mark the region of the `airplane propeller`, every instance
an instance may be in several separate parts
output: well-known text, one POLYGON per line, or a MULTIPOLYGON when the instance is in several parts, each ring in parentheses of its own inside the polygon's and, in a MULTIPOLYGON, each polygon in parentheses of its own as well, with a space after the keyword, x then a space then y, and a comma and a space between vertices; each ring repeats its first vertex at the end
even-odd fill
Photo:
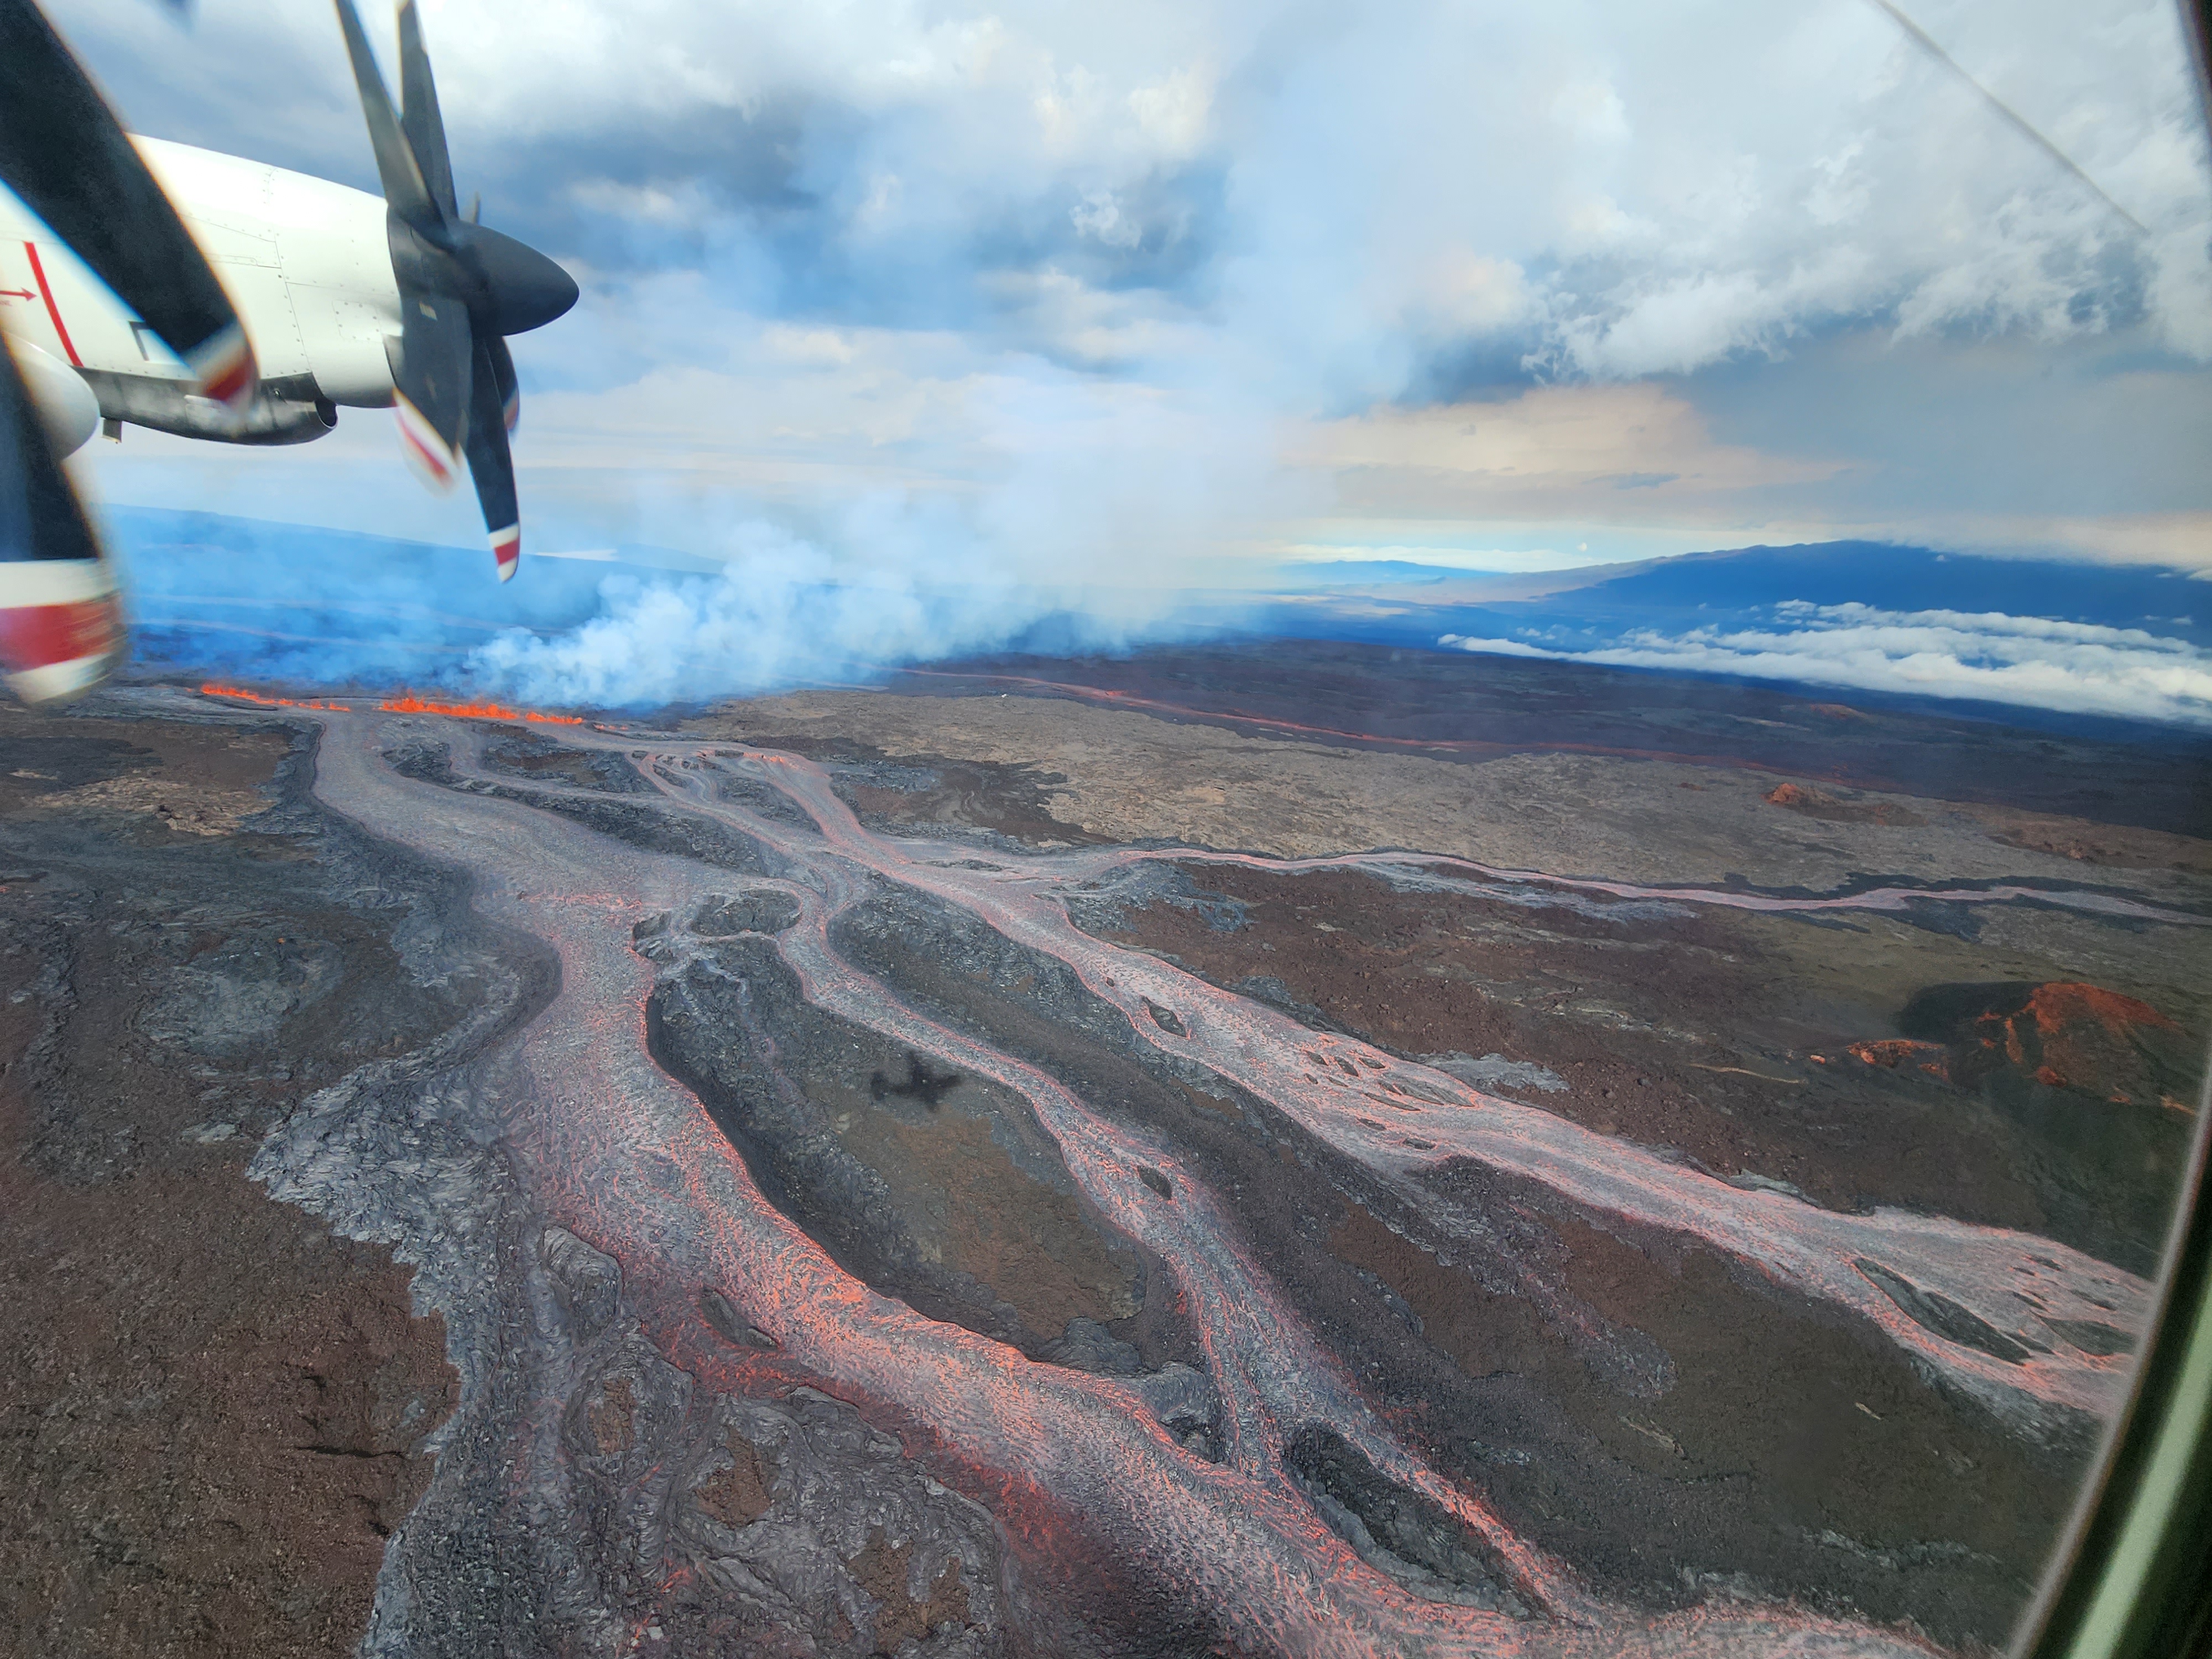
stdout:
POLYGON ((477 222, 478 198, 465 217, 458 209, 441 114, 414 0, 401 0, 398 15, 401 105, 395 110, 351 0, 334 0, 356 80, 386 204, 388 243, 401 300, 402 334, 386 342, 403 452, 419 475, 435 489, 450 489, 464 457, 474 482, 501 580, 513 577, 520 560, 519 510, 509 438, 520 415, 519 387, 505 337, 534 329, 566 313, 579 296, 575 282, 549 258, 477 222))
MULTIPOLYGON (((33 0, 0 0, 0 178, 190 369, 191 388, 242 418, 259 392, 259 369, 237 313, 194 240, 97 90, 33 0)), ((78 695, 99 683, 121 658, 125 641, 115 571, 78 499, 21 371, 40 359, 0 344, 0 677, 23 702, 39 704, 78 695)), ((51 369, 85 395, 67 367, 52 362, 51 369)))

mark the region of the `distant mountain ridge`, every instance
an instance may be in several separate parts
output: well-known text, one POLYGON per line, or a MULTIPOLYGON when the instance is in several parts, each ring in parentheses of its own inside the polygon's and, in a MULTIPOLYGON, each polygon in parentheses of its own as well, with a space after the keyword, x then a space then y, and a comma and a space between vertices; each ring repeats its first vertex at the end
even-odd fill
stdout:
POLYGON ((1246 632, 1510 657, 1540 657, 1660 672, 1835 689, 1850 696, 1907 698, 2012 720, 2113 719, 2212 730, 2212 587, 2179 567, 2058 562, 1858 541, 1721 550, 1528 577, 1442 573, 1443 580, 1416 580, 1402 561, 1382 580, 1362 586, 1328 580, 1278 594, 1237 628, 1246 632))
MULTIPOLYGON (((1539 609, 1564 617, 1616 619, 1623 613, 1706 610, 1737 613, 1795 601, 1818 605, 1863 605, 1894 611, 1996 612, 2148 631, 2212 644, 2212 584, 2179 567, 2075 562, 1938 550, 1881 542, 1844 541, 1705 551, 1622 565, 1587 567, 1543 574, 1492 576, 1401 561, 1383 562, 1387 573, 1363 584, 1351 575, 1357 561, 1310 566, 1322 579, 1285 587, 1285 592, 1316 592, 1328 599, 1454 610, 1549 602, 1539 609)), ((1500 620, 1526 621, 1509 611, 1500 620)))
POLYGON ((2191 635, 2212 630, 2212 587, 2179 567, 2075 562, 1952 552, 1883 543, 1842 542, 1692 554, 1662 561, 1577 590, 1591 605, 1693 606, 1731 599, 1737 606, 1778 605, 1790 600, 1828 606, 1857 603, 1887 610, 1996 612, 2191 635))
MULTIPOLYGON (((1487 576, 1394 561, 1370 583, 1339 583, 1335 568, 1299 570, 1303 588, 1164 593, 1141 622, 1103 623, 1062 595, 940 586, 890 589, 801 580, 663 549, 616 549, 532 559, 522 580, 501 585, 483 550, 192 513, 121 507, 109 512, 140 672, 218 675, 328 688, 474 684, 520 632, 605 661, 609 652, 694 653, 704 683, 766 641, 777 684, 852 679, 982 646, 1054 656, 1171 641, 1283 638, 1589 661, 1659 672, 1784 683, 1998 708, 2212 728, 2212 589, 2177 568, 2064 563, 1862 542, 1739 549, 1553 573, 1487 576), (921 632, 878 634, 874 623, 920 605, 929 626, 921 632), (636 627, 676 628, 712 615, 722 634, 633 636, 636 627), (639 611, 640 594, 676 589, 659 609, 639 611)), ((599 678, 577 696, 621 698, 627 683, 599 678)))

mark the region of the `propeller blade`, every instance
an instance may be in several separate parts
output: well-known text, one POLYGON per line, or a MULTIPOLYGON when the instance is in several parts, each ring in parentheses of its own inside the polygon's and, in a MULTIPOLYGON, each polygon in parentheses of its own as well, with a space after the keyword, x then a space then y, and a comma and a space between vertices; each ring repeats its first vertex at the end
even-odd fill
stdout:
POLYGON ((471 201, 465 217, 472 226, 480 222, 481 192, 472 192, 471 201))
POLYGON ((512 434, 518 426, 520 404, 519 385, 510 350, 501 337, 491 335, 479 338, 480 349, 487 353, 494 382, 497 388, 503 423, 508 434, 512 434))
POLYGON ((395 386, 395 408, 404 454, 423 481, 437 490, 449 489, 456 480, 457 458, 470 412, 471 337, 466 307, 458 300, 416 289, 402 293, 403 336, 396 341, 387 337, 386 349, 395 386))
MULTIPOLYGON (((503 420, 500 370, 506 356, 503 341, 493 337, 477 343, 465 451, 501 582, 512 579, 519 567, 520 538, 517 491, 507 434, 509 423, 503 420)), ((512 385, 512 360, 504 362, 508 384, 512 385)))
POLYGON ((120 653, 123 639, 113 570, 90 529, 9 350, 0 347, 0 670, 14 693, 26 703, 43 703, 80 694, 105 678, 120 653))
POLYGON ((387 208, 404 222, 427 234, 442 238, 445 220, 425 181, 423 173, 381 78, 352 0, 334 0, 354 72, 387 208))
POLYGON ((429 60, 422 41, 416 0, 401 0, 398 16, 402 94, 401 125, 429 195, 448 222, 458 216, 448 149, 429 60))
POLYGON ((191 367, 203 392, 241 412, 258 388, 258 373, 235 311, 190 234, 97 92, 32 0, 0 0, 0 173, 21 199, 77 252, 107 286, 191 367))

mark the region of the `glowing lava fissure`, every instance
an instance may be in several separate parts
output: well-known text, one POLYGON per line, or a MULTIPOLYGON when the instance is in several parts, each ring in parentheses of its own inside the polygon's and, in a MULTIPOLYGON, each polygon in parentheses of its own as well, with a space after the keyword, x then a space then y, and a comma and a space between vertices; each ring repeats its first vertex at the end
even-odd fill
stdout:
MULTIPOLYGON (((647 770, 675 812, 716 819, 777 853, 793 878, 749 884, 782 894, 799 911, 775 946, 813 1004, 957 1070, 989 1078, 1026 1101, 1085 1194, 1113 1224, 1166 1261, 1183 1290, 1223 1403, 1224 1463, 1182 1451, 1119 1381, 1015 1362, 1000 1345, 871 1295, 763 1197, 699 1103, 644 1058, 643 1003, 653 976, 629 938, 641 908, 690 915, 728 887, 729 874, 616 844, 523 803, 398 780, 362 734, 333 751, 316 785, 327 798, 479 874, 483 905, 499 920, 550 939, 562 959, 562 992, 510 1054, 518 1080, 513 1133, 550 1211, 656 1279, 697 1273, 780 1345, 774 1362, 932 1427, 972 1464, 1070 1505, 1254 1647, 1302 1653, 1743 1651, 1747 1644, 1838 1655, 1925 1651, 1919 1643, 1788 1608, 1720 1606, 1659 1617, 1606 1604, 1499 1521, 1483 1499, 1403 1446, 1330 1352, 1240 1250, 1235 1218, 1172 1149, 1103 1119, 1060 1079, 907 1006, 832 947, 830 923, 884 879, 925 894, 1067 968, 1167 1061, 1200 1066, 1261 1099, 1404 1193, 1413 1175, 1457 1157, 1518 1173, 1620 1224, 1698 1240, 1787 1285, 1863 1315, 1901 1347, 2016 1422, 2050 1409, 2091 1415, 2110 1404, 2122 1364, 2078 1351, 2021 1308, 2027 1286, 2051 1322, 2139 1317, 2147 1285, 2040 1238, 1894 1212, 1842 1216, 1770 1193, 1746 1193, 1347 1039, 1316 1032, 1154 959, 1073 930, 1058 893, 1133 857, 1192 856, 1113 848, 1003 858, 996 868, 961 867, 963 848, 882 842, 860 828, 818 769, 785 755, 745 757, 812 822, 778 822, 714 798, 711 762, 697 753, 647 770), (1531 1617, 1417 1597, 1360 1559, 1324 1524, 1282 1460, 1296 1434, 1323 1434, 1458 1520, 1496 1563, 1531 1617), (1934 1330, 1910 1304, 1957 1310, 2030 1357, 2017 1363, 1934 1330)), ((686 1360, 742 1379, 763 1364, 700 1348, 686 1360)), ((1665 897, 1770 908, 1753 896, 1666 892, 1665 897)), ((589 793, 546 785, 538 793, 575 801, 589 793)))
POLYGON ((242 702, 263 707, 276 707, 342 714, 353 712, 349 705, 319 700, 296 700, 267 696, 240 688, 207 683, 199 687, 201 695, 242 702))
POLYGON ((426 700, 412 693, 380 702, 377 707, 383 713, 423 714, 450 717, 573 726, 586 725, 584 717, 508 708, 494 702, 457 702, 426 700))

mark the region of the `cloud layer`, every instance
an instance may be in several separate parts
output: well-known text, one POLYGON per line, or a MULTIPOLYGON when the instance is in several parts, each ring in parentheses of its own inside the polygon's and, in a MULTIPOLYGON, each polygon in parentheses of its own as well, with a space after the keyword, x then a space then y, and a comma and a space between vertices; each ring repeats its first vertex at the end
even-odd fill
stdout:
POLYGON ((1541 638, 1481 639, 1446 633, 1438 644, 1470 652, 1547 657, 1607 665, 1732 675, 2102 714, 2212 727, 2212 654, 2189 641, 2154 633, 1990 611, 1889 611, 1856 603, 1821 606, 1793 600, 1772 607, 1764 625, 1698 627, 1672 634, 1646 628, 1626 630, 1616 645, 1585 651, 1547 647, 1541 638))
MULTIPOLYGON (((943 631, 902 597, 973 587, 1057 608, 1066 592, 1164 591, 1270 568, 1292 547, 1629 558, 1720 545, 1863 536, 2212 564, 2212 490, 2197 459, 2212 436, 2212 204, 2198 121, 2169 0, 1915 2, 1919 22, 2149 228, 2139 234, 1863 0, 1644 7, 1618 1, 1419 0, 1377 11, 1270 0, 965 9, 884 0, 799 8, 757 0, 423 0, 461 189, 483 191, 487 220, 562 258, 584 280, 577 312, 516 343, 526 404, 519 444, 527 548, 653 542, 759 563, 764 583, 882 595, 884 615, 835 625, 925 647, 943 631), (775 574, 786 548, 808 549, 805 580, 775 574)), ((136 0, 53 0, 58 19, 141 130, 374 186, 359 112, 328 10, 277 0, 205 0, 183 34, 136 0)), ((475 542, 472 504, 404 497, 380 421, 349 413, 337 435, 307 452, 241 456, 132 434, 83 459, 111 498, 475 542)), ((831 625, 802 605, 756 600, 733 593, 672 603, 667 626, 695 617, 742 679, 783 648, 745 644, 748 630, 831 625)), ((499 673, 556 672, 521 647, 499 673)), ((612 634, 557 669, 583 678, 612 634)), ((616 634, 646 613, 611 600, 616 634)))
MULTIPOLYGON (((1504 367, 1613 377, 1683 372, 1839 321, 1875 319, 1905 333, 1960 329, 2063 336, 2147 317, 2173 349, 2212 356, 2203 146, 2172 5, 2123 0, 2089 10, 2044 0, 1998 8, 1928 0, 1920 20, 1957 58, 2070 153, 2151 232, 2141 237, 1863 0, 1680 7, 1431 0, 1375 14, 1250 0, 1090 9, 1030 3, 969 13, 878 0, 832 8, 653 0, 612 9, 574 0, 427 6, 458 164, 507 223, 599 271, 701 268, 750 311, 850 324, 961 329, 1079 364, 1155 362, 1201 341, 1290 397, 1351 407, 1504 367)), ((74 0, 58 9, 143 125, 357 175, 367 159, 327 16, 271 0, 208 0, 196 35, 163 41, 138 0, 74 0)))

